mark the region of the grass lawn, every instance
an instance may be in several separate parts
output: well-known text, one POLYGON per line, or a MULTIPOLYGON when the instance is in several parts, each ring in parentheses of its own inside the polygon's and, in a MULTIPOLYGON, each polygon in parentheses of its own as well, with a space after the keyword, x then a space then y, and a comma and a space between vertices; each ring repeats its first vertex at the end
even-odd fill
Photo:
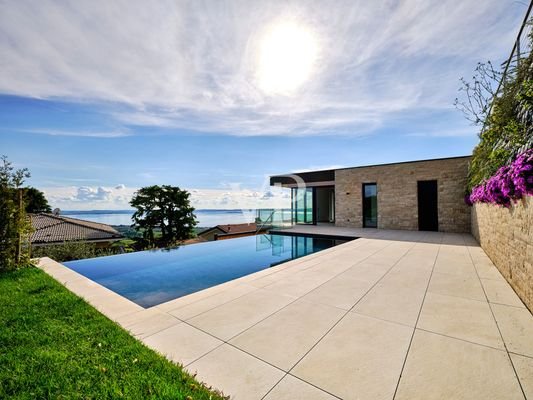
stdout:
POLYGON ((222 399, 222 397, 202 386, 180 368, 141 344, 122 329, 40 270, 33 267, 13 272, 0 273, 0 398, 31 399, 51 398, 56 399, 105 399, 114 398, 141 399, 149 398, 166 399, 222 399))

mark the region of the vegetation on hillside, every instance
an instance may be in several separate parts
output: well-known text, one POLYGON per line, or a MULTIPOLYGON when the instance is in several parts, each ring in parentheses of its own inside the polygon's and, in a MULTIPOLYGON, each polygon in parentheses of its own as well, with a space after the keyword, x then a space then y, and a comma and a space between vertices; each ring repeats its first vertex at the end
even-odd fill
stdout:
POLYGON ((26 168, 22 169, 15 169, 5 155, 0 158, 0 271, 5 270, 12 270, 28 263, 30 249, 29 240, 29 236, 31 232, 31 225, 25 211, 25 202, 23 185, 25 180, 30 177, 30 173, 26 168))
MULTIPOLYGON (((477 68, 472 83, 462 79, 463 86, 460 90, 465 94, 465 98, 461 100, 456 99, 456 106, 463 111, 468 119, 481 127, 480 142, 474 149, 469 171, 468 191, 494 176, 501 167, 508 165, 520 155, 533 147, 533 54, 531 53, 520 59, 519 63, 510 65, 509 69, 504 74, 496 70, 490 62, 485 64, 480 63, 477 68)), ((533 42, 533 36, 528 39, 533 42)))

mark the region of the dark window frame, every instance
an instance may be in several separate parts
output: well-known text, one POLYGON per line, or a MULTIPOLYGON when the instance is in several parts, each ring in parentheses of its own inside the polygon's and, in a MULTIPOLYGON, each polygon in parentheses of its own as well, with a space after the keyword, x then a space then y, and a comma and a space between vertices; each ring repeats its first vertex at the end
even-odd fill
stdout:
POLYGON ((378 218, 377 205, 378 207, 377 201, 378 193, 379 191, 377 182, 364 182, 366 183, 362 183, 362 224, 363 228, 377 228, 378 226, 378 218), (368 186, 375 186, 376 190, 376 218, 375 227, 374 225, 370 226, 366 224, 365 217, 365 188, 368 186))

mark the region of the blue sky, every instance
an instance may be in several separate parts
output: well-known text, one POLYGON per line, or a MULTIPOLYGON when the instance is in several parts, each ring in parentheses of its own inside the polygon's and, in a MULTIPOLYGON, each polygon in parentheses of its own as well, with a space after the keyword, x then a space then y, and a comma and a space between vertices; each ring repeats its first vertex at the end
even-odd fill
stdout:
POLYGON ((133 191, 148 184, 174 184, 192 191, 195 205, 200 208, 230 208, 287 205, 284 193, 268 193, 267 175, 294 171, 443 157, 469 154, 477 141, 477 131, 453 106, 461 76, 470 76, 478 61, 492 60, 497 65, 508 56, 527 5, 517 1, 387 0, 372 2, 351 0, 332 3, 321 1, 226 2, 122 1, 31 2, 23 1, 0 3, 0 151, 18 166, 31 168, 30 184, 44 190, 54 207, 65 209, 125 208, 133 191))

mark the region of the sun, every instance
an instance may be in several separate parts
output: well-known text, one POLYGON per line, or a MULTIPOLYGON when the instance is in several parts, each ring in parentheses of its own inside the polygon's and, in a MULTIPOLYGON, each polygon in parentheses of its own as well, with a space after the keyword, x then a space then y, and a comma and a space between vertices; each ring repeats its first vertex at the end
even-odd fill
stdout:
POLYGON ((303 25, 291 22, 276 23, 267 30, 261 39, 257 71, 257 85, 265 93, 271 95, 291 95, 305 83, 311 77, 318 53, 318 47, 316 37, 312 30, 303 25))

